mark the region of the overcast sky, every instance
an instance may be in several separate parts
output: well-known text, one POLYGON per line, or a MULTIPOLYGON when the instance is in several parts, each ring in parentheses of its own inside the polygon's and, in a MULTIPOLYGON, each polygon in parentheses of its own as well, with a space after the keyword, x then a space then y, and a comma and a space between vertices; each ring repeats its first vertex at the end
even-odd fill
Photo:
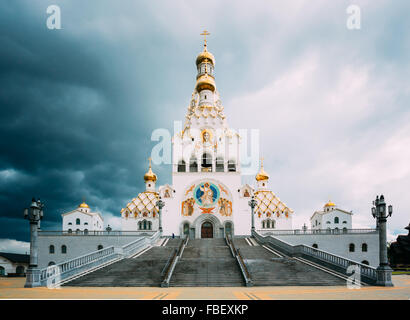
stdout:
MULTIPOLYGON (((361 9, 361 30, 349 30, 346 26, 348 1, 190 1, 26 0, 0 1, 0 239, 0 251, 25 252, 29 238, 29 225, 23 218, 23 208, 29 206, 32 196, 40 197, 46 204, 42 229, 61 229, 61 213, 75 208, 84 197, 93 210, 102 212, 106 223, 118 230, 121 207, 144 189, 143 176, 147 169, 147 160, 155 143, 149 140, 154 129, 161 128, 173 129, 173 120, 183 120, 195 82, 195 57, 202 49, 203 40, 199 34, 206 28, 211 34, 207 46, 216 58, 216 81, 230 126, 237 129, 259 129, 261 154, 265 159, 265 169, 270 175, 270 187, 294 212, 294 227, 299 228, 329 200, 354 213, 353 226, 357 228, 373 227, 375 223, 369 211, 377 194, 383 193, 388 204, 393 204, 394 212, 388 223, 389 239, 407 232, 403 229, 410 221, 410 204, 407 197, 410 189, 410 91, 409 87, 410 55, 409 22, 410 3, 406 1, 354 1, 361 9), (48 5, 60 5, 62 17, 62 30, 49 30, 46 25, 48 5)), ((160 184, 171 183, 170 165, 154 166, 160 184)), ((244 182, 253 183, 254 176, 244 178, 244 182)))

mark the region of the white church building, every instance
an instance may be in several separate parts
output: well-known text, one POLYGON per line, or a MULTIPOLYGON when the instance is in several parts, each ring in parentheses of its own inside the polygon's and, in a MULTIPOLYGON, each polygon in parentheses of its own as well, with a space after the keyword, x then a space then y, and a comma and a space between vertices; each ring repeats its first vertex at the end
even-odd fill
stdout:
POLYGON ((74 210, 63 214, 62 232, 39 231, 39 263, 40 267, 56 264, 111 246, 124 246, 141 236, 153 234, 159 230, 160 216, 157 201, 161 200, 166 204, 162 209, 161 218, 163 231, 161 237, 177 237, 194 239, 205 238, 222 238, 229 234, 235 237, 251 237, 252 216, 249 202, 253 196, 257 203, 254 212, 255 230, 262 235, 271 235, 291 245, 303 245, 318 248, 329 253, 374 266, 379 265, 379 236, 376 229, 352 229, 352 213, 339 208, 331 201, 324 205, 323 210, 315 211, 310 219, 311 229, 304 228, 300 230, 293 229, 292 220, 295 212, 273 192, 269 183, 269 175, 261 162, 259 170, 252 185, 243 183, 240 154, 241 138, 229 127, 215 82, 214 70, 215 66, 215 57, 208 51, 206 41, 203 50, 196 58, 196 80, 182 130, 173 136, 172 143, 173 158, 172 169, 172 183, 158 186, 159 179, 152 169, 151 160, 148 170, 144 176, 145 190, 134 197, 120 210, 122 230, 106 231, 101 214, 91 211, 90 207, 84 203, 74 210))

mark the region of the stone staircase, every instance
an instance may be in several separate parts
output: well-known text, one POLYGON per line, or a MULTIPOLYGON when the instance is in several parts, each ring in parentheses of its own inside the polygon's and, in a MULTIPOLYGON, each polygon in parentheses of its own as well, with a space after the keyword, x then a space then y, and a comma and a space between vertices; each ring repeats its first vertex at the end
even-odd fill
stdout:
POLYGON ((154 246, 140 255, 133 258, 126 258, 112 264, 73 280, 64 284, 64 286, 95 287, 150 287, 152 286, 159 287, 163 278, 162 272, 169 258, 173 252, 180 245, 181 239, 169 239, 165 246, 159 246, 165 242, 161 239, 158 243, 158 246, 154 246))
POLYGON ((178 262, 171 278, 170 286, 217 287, 231 287, 243 286, 244 282, 242 274, 235 258, 233 257, 229 248, 226 244, 225 239, 190 239, 184 250, 181 258, 178 262))
POLYGON ((327 272, 314 267, 299 260, 291 258, 278 251, 272 250, 283 256, 280 257, 254 241, 250 243, 257 245, 250 246, 248 242, 242 238, 234 238, 233 241, 237 249, 239 249, 251 276, 252 280, 254 286, 346 286, 346 280, 339 277, 335 274, 331 274, 327 272))

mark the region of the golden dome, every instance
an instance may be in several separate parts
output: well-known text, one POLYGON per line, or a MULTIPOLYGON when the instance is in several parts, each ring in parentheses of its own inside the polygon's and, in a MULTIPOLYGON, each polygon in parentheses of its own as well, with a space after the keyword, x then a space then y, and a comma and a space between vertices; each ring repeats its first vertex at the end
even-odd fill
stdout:
POLYGON ((82 208, 90 208, 89 205, 84 202, 82 203, 77 207, 82 208))
POLYGON ((329 202, 325 204, 324 208, 325 207, 331 207, 336 206, 335 203, 334 203, 329 200, 329 202))
POLYGON ((206 46, 205 46, 203 51, 197 56, 196 60, 196 64, 197 66, 206 59, 214 65, 215 65, 215 59, 212 53, 208 52, 206 46))
POLYGON ((269 178, 269 177, 268 173, 265 172, 263 168, 263 157, 261 160, 261 165, 259 173, 255 177, 257 181, 268 180, 269 178))
POLYGON ((148 172, 144 175, 144 180, 145 182, 150 181, 156 182, 157 178, 156 174, 152 172, 151 165, 151 158, 148 160, 150 161, 149 168, 148 172))
POLYGON ((210 76, 206 73, 199 77, 196 84, 196 88, 198 92, 202 90, 207 89, 213 91, 215 91, 215 81, 212 76, 210 76))

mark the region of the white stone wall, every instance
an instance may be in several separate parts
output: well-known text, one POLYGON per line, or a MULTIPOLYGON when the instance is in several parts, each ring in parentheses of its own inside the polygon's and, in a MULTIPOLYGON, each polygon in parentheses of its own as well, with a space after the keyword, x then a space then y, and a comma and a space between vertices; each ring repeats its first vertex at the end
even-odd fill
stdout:
POLYGON ((379 264, 379 237, 377 232, 372 234, 337 234, 339 235, 331 234, 322 234, 314 235, 316 234, 298 235, 275 235, 275 237, 293 245, 303 244, 311 247, 314 243, 318 245, 318 249, 326 251, 361 263, 364 260, 368 261, 370 266, 377 267, 379 264), (355 252, 349 252, 349 246, 352 242, 355 246, 355 252), (367 243, 367 252, 362 252, 362 244, 367 243))
POLYGON ((65 215, 63 215, 63 231, 68 231, 70 228, 74 233, 77 229, 83 232, 86 228, 89 231, 102 231, 104 227, 103 221, 99 215, 97 214, 92 215, 87 213, 82 212, 79 210, 74 210, 73 212, 65 215), (80 225, 75 224, 77 219, 80 219, 80 225))
POLYGON ((88 235, 62 235, 56 236, 40 235, 38 239, 39 249, 38 256, 39 268, 47 267, 50 262, 57 264, 92 252, 97 251, 99 245, 101 245, 105 248, 112 246, 120 247, 137 239, 139 236, 114 236, 104 235, 100 236, 88 235), (67 253, 65 254, 61 253, 61 248, 64 244, 67 248, 67 253), (49 249, 50 245, 54 245, 54 254, 49 254, 49 249))

